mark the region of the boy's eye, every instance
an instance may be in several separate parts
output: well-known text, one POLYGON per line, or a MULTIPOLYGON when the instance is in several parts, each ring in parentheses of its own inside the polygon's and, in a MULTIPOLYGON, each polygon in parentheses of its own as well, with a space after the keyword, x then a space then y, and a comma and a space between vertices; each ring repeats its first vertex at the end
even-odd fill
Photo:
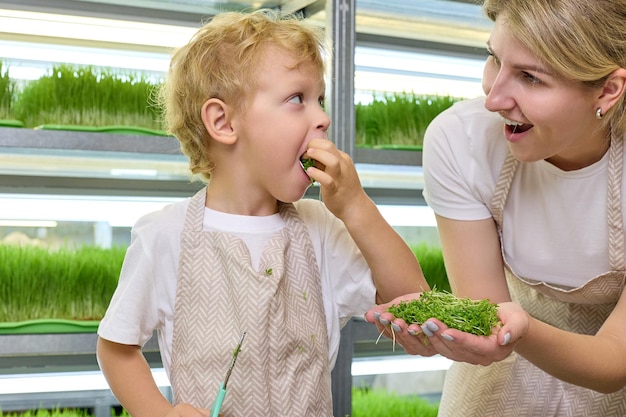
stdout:
POLYGON ((303 96, 300 94, 296 94, 298 95, 295 95, 288 100, 290 102, 301 104, 303 103, 303 96))
POLYGON ((500 62, 499 58, 496 57, 490 49, 487 49, 488 59, 491 58, 494 63, 498 66, 500 66, 500 62))

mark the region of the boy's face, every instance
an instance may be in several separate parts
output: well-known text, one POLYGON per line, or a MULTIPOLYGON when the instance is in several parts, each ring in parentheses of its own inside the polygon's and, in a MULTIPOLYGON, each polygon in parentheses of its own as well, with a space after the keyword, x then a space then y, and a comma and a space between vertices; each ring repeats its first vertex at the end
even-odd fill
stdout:
POLYGON ((300 157, 306 150, 308 141, 315 138, 327 138, 327 130, 331 121, 322 108, 325 92, 325 85, 322 72, 311 63, 306 62, 295 68, 295 62, 285 50, 274 46, 269 46, 257 70, 256 90, 254 97, 246 102, 242 115, 234 120, 238 134, 237 147, 242 164, 236 170, 241 171, 242 187, 250 187, 248 195, 271 201, 293 202, 300 199, 311 183, 309 178, 300 165, 300 157))

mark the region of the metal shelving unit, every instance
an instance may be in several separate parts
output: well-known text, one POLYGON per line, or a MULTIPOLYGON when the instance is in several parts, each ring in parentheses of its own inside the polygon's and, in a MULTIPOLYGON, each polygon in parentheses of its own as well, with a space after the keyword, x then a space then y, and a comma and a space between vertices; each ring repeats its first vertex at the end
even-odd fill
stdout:
MULTIPOLYGON (((30 334, 0 335, 0 405, 3 412, 38 409, 75 408, 89 409, 94 417, 111 417, 111 408, 118 407, 119 403, 110 391, 98 367, 95 353, 97 337, 96 333, 74 333, 70 334, 30 334)), ((148 362, 154 370, 155 379, 166 398, 171 399, 171 390, 165 379, 156 338, 152 338, 143 349, 148 362)))

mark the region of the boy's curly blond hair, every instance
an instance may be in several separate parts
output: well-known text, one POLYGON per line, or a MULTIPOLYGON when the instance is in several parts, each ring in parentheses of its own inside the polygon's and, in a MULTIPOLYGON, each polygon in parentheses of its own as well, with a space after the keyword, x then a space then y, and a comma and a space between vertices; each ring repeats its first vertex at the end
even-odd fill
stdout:
POLYGON ((305 62, 314 64, 320 70, 320 78, 324 75, 324 52, 327 48, 323 30, 292 15, 285 15, 269 10, 260 10, 252 13, 228 12, 218 14, 200 28, 186 45, 178 49, 173 53, 167 78, 159 90, 158 99, 163 111, 166 130, 180 141, 183 153, 189 157, 191 174, 198 174, 205 181, 209 181, 214 163, 211 157, 209 136, 201 119, 201 108, 206 101, 212 98, 218 98, 237 111, 245 111, 246 102, 254 97, 257 71, 267 46, 279 46, 290 53, 298 65, 305 62))

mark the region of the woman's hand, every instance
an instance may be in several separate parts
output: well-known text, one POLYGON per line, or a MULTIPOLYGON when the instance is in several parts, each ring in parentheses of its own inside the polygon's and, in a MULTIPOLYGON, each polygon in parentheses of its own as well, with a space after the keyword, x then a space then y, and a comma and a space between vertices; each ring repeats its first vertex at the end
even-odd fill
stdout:
POLYGON ((425 356, 439 354, 452 360, 456 361, 482 365, 488 365, 506 358, 512 351, 521 338, 525 336, 528 329, 529 318, 526 312, 517 304, 509 302, 499 304, 498 315, 502 324, 499 328, 495 328, 491 336, 478 336, 450 328, 436 318, 430 318, 425 323, 408 325, 401 319, 396 318, 386 310, 393 304, 397 304, 401 301, 409 301, 419 297, 420 292, 399 297, 388 303, 379 305, 371 309, 366 313, 365 318, 368 322, 375 323, 379 329, 384 332, 385 336, 399 343, 407 353, 425 356))

